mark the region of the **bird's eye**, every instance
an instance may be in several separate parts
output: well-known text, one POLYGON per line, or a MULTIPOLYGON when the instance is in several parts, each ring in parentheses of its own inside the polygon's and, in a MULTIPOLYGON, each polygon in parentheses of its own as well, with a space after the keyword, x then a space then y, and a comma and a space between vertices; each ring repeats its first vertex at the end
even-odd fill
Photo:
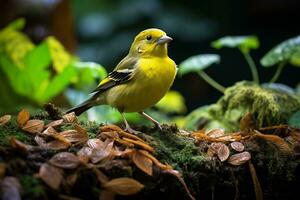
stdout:
POLYGON ((146 39, 149 40, 153 39, 152 38, 151 34, 150 36, 149 34, 146 39))

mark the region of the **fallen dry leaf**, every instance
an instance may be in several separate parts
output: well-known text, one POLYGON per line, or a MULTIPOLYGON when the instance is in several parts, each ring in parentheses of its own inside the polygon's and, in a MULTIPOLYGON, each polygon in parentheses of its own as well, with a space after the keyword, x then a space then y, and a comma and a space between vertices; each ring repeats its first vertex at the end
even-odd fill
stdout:
POLYGON ((71 145, 71 142, 66 138, 62 135, 58 134, 58 133, 54 128, 50 126, 51 127, 49 127, 43 131, 41 135, 46 135, 51 137, 59 141, 61 141, 68 144, 69 145, 71 145))
POLYGON ((231 148, 235 150, 235 151, 242 152, 243 151, 245 147, 244 146, 241 142, 234 142, 230 143, 231 148))
POLYGON ((114 139, 116 142, 125 146, 133 148, 134 146, 135 145, 127 141, 125 141, 122 139, 118 138, 114 138, 114 139))
POLYGON ((85 142, 87 140, 87 136, 86 134, 82 134, 75 130, 68 130, 58 133, 59 136, 61 136, 67 141, 72 143, 77 142, 85 142))
POLYGON ((125 138, 125 137, 122 139, 128 142, 133 143, 133 144, 142 148, 148 151, 153 153, 154 151, 154 149, 150 146, 142 141, 130 139, 131 138, 125 138))
POLYGON ((227 146, 227 145, 221 143, 221 146, 219 148, 217 152, 218 158, 219 158, 221 162, 223 162, 228 159, 230 152, 228 147, 227 146))
POLYGON ((21 200, 21 185, 18 179, 14 177, 10 176, 5 176, 0 185, 1 186, 0 191, 1 191, 0 196, 1 194, 0 198, 3 200, 21 200))
POLYGON ((92 150, 93 152, 92 148, 88 147, 82 147, 78 152, 77 150, 77 155, 80 160, 84 163, 88 163, 89 160, 91 155, 92 155, 92 150))
MULTIPOLYGON (((87 142, 87 144, 90 148, 95 149, 101 149, 105 148, 105 147, 107 144, 101 140, 96 138, 92 139, 89 139, 87 142)), ((107 139, 106 141, 108 141, 107 139)))
POLYGON ((28 110, 25 109, 21 110, 18 114, 17 118, 17 122, 19 127, 23 127, 27 122, 30 118, 30 114, 28 110))
POLYGON ((77 117, 75 113, 76 112, 73 112, 66 114, 62 116, 62 117, 64 121, 64 122, 69 123, 76 123, 77 121, 77 117))
POLYGON ((218 128, 211 130, 207 133, 205 134, 208 136, 212 138, 216 138, 224 135, 225 132, 224 129, 218 128))
POLYGON ((1 117, 0 118, 0 125, 4 125, 10 121, 11 117, 11 115, 5 115, 1 117))
POLYGON ((245 163, 251 159, 251 154, 249 152, 245 151, 245 152, 235 154, 229 157, 228 162, 229 163, 233 165, 241 165, 245 163))
POLYGON ((100 129, 101 132, 110 132, 117 131, 117 132, 120 136, 129 138, 141 141, 143 141, 142 139, 135 135, 133 135, 124 131, 119 127, 115 125, 107 125, 105 126, 101 126, 100 129))
POLYGON ((52 127, 56 127, 62 124, 63 123, 63 119, 58 119, 60 120, 56 120, 51 122, 46 125, 45 124, 45 128, 52 127))
POLYGON ((73 173, 67 176, 65 180, 67 181, 65 182, 69 185, 67 186, 73 186, 76 182, 78 178, 78 173, 76 172, 74 173, 73 173))
POLYGON ((67 149, 70 145, 71 144, 67 143, 57 140, 54 140, 46 143, 46 141, 41 137, 37 135, 34 139, 36 142, 41 148, 55 150, 60 150, 67 149))
POLYGON ((38 176, 50 187, 55 190, 57 190, 59 187, 63 179, 63 173, 62 169, 60 169, 56 167, 50 165, 46 163, 45 163, 41 165, 38 176))
POLYGON ((137 150, 133 152, 132 159, 136 166, 144 172, 150 176, 152 176, 153 172, 153 164, 152 160, 147 157, 143 154, 138 151, 140 150, 137 150))
POLYGON ((17 149, 23 152, 27 152, 33 149, 35 147, 31 145, 28 145, 18 140, 15 137, 11 137, 9 143, 10 141, 10 146, 15 149, 17 149))
POLYGON ((143 150, 139 150, 139 152, 147 157, 152 160, 155 165, 160 168, 164 170, 169 170, 174 169, 169 165, 165 165, 160 162, 153 156, 147 151, 143 150))
POLYGON ((73 169, 77 168, 80 164, 81 163, 78 157, 72 153, 66 152, 61 152, 56 154, 49 160, 50 164, 52 164, 54 166, 65 169, 73 169))
POLYGON ((44 121, 40 120, 32 119, 34 120, 31 120, 27 121, 27 123, 22 127, 22 131, 23 130, 27 132, 35 134, 37 133, 41 133, 43 131, 44 125, 44 121))
POLYGON ((137 181, 131 178, 123 177, 121 178, 116 178, 111 180, 103 185, 104 188, 113 192, 120 195, 132 195, 137 193, 144 188, 144 185, 137 181))
POLYGON ((100 149, 97 148, 93 149, 93 150, 92 154, 90 158, 92 163, 97 163, 106 158, 112 153, 114 141, 112 141, 108 143, 104 148, 100 149))

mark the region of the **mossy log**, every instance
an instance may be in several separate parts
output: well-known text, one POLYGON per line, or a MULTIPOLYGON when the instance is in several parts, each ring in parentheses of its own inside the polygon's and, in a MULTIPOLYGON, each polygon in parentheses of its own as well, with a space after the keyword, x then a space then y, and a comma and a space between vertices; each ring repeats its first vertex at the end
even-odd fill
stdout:
MULTIPOLYGON (((300 164, 299 153, 300 131, 286 126, 281 126, 262 129, 258 135, 254 132, 242 133, 245 137, 240 142, 244 143, 245 148, 251 155, 251 160, 241 165, 235 166, 230 164, 226 161, 222 162, 215 156, 208 156, 207 152, 211 141, 195 139, 188 134, 184 134, 175 127, 165 125, 162 131, 147 127, 135 127, 145 134, 141 134, 145 141, 155 149, 154 155, 160 162, 169 164, 181 173, 188 188, 193 196, 197 199, 253 199, 257 198, 272 199, 297 199, 300 182, 300 164), (254 166, 256 173, 256 177, 259 182, 262 193, 258 194, 257 185, 253 184, 253 178, 249 168, 250 164, 254 166)), ((10 123, 0 126, 0 163, 6 164, 6 171, 0 177, 11 176, 18 178, 22 187, 21 195, 23 199, 70 199, 74 197, 81 199, 99 199, 103 190, 93 171, 89 167, 84 167, 74 170, 65 170, 63 184, 56 190, 51 189, 43 182, 36 175, 41 164, 46 162, 58 151, 50 150, 43 150, 27 152, 12 147, 9 142, 9 138, 13 136, 27 144, 34 144, 34 136, 27 134, 20 130, 12 118, 10 123), (71 184, 68 182, 70 175, 75 173, 77 177, 75 182, 71 184)), ((131 177, 146 186, 139 193, 129 196, 116 196, 115 199, 141 199, 145 200, 162 199, 190 199, 185 189, 175 176, 159 168, 154 166, 152 177, 146 174, 125 158, 119 158, 104 166, 99 166, 110 179, 120 177, 131 177)), ((80 125, 86 129, 91 139, 99 135, 99 124, 92 122, 80 122, 80 125)), ((46 114, 39 114, 35 116, 43 120, 50 120, 46 114)), ((68 152, 76 152, 78 147, 69 147, 68 152)), ((230 155, 235 152, 230 148, 230 155)), ((229 144, 228 140, 223 143, 229 144)), ((62 129, 67 128, 63 125, 62 129)))

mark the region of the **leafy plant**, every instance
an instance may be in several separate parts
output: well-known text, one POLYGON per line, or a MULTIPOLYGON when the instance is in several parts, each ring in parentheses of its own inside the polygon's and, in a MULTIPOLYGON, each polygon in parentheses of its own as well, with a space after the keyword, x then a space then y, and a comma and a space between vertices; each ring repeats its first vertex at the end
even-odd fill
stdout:
POLYGON ((275 65, 278 65, 277 69, 274 75, 271 79, 270 82, 272 83, 276 81, 281 73, 282 70, 286 64, 286 63, 290 63, 292 65, 300 67, 300 36, 296 36, 298 37, 291 38, 280 43, 270 50, 260 61, 263 67, 271 67, 275 65))

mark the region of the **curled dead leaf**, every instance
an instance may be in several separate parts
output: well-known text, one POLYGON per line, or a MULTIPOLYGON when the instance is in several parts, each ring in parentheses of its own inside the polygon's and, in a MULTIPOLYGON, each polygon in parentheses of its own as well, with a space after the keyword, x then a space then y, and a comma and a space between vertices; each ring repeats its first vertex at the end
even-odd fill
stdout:
POLYGON ((212 138, 215 138, 223 136, 225 132, 224 129, 218 128, 211 130, 210 131, 206 133, 206 135, 212 138))
POLYGON ((57 190, 59 187, 63 179, 63 171, 60 169, 56 167, 50 165, 46 163, 45 163, 41 165, 38 176, 50 187, 55 190, 57 190))
POLYGON ((142 148, 150 152, 154 152, 154 149, 150 146, 142 141, 130 139, 131 138, 125 138, 125 137, 122 139, 128 142, 133 143, 133 144, 142 148))
POLYGON ((57 167, 65 169, 73 169, 77 168, 80 164, 81 163, 77 156, 72 153, 66 152, 60 152, 62 153, 55 154, 49 161, 51 164, 57 167))
POLYGON ((121 178, 116 178, 109 181, 103 185, 104 188, 113 192, 120 195, 132 195, 137 193, 143 189, 144 187, 144 185, 137 181, 131 178, 123 177, 121 178))
MULTIPOLYGON (((90 139, 87 141, 87 145, 91 148, 94 149, 101 149, 105 148, 105 147, 107 144, 101 140, 96 138, 92 139, 90 139)), ((108 141, 107 139, 106 141, 108 141)))
POLYGON ((252 179, 255 193, 256 199, 257 200, 263 200, 263 192, 259 181, 257 175, 254 165, 253 165, 250 160, 249 163, 249 169, 252 179))
POLYGON ((165 165, 160 162, 153 156, 147 151, 143 150, 139 150, 140 153, 152 160, 155 165, 160 168, 164 170, 169 170, 173 169, 172 166, 168 165, 165 165))
POLYGON ((115 125, 108 125, 104 126, 101 126, 100 129, 101 132, 111 132, 116 131, 120 136, 129 138, 141 141, 143 141, 142 139, 135 135, 133 135, 124 131, 119 127, 115 125))
POLYGON ((92 155, 92 150, 93 152, 92 148, 88 147, 82 147, 77 153, 78 158, 84 163, 88 163, 89 160, 91 155, 92 155))
MULTIPOLYGON (((93 149, 93 150, 92 154, 90 158, 92 163, 95 163, 93 164, 100 162, 102 160, 103 160, 113 153, 113 151, 112 153, 114 141, 110 141, 112 142, 107 143, 105 147, 100 149, 97 148, 93 149)), ((106 141, 108 141, 107 139, 106 141)))
POLYGON ((34 139, 35 141, 41 148, 55 150, 60 150, 67 149, 70 145, 71 144, 67 143, 57 140, 54 140, 46 143, 46 141, 41 137, 37 135, 34 139))
POLYGON ((235 154, 229 157, 228 162, 229 163, 233 165, 241 165, 245 163, 251 159, 251 154, 249 152, 245 151, 245 152, 235 154))
POLYGON ((66 114, 62 116, 62 117, 64 121, 64 122, 69 123, 76 123, 77 121, 77 117, 75 113, 76 112, 73 112, 66 114))
POLYGON ((4 125, 10 121, 11 119, 11 115, 5 115, 1 117, 0 118, 0 125, 4 125))
POLYGON ((228 159, 230 153, 229 149, 226 144, 221 143, 221 145, 218 150, 217 152, 218 158, 219 158, 221 162, 223 162, 228 159))
POLYGON ((63 119, 58 119, 60 120, 56 120, 51 122, 46 125, 45 124, 45 128, 52 127, 56 127, 62 124, 63 123, 63 119))
POLYGON ((23 130, 27 132, 35 134, 40 133, 43 131, 44 125, 44 121, 40 120, 32 119, 34 120, 31 120, 27 121, 27 123, 22 127, 22 131, 23 130))
POLYGON ((140 150, 137 150, 133 152, 132 159, 136 166, 144 172, 150 176, 152 176, 153 172, 153 164, 152 160, 147 157, 143 154, 138 151, 140 150))
POLYGON ((30 118, 30 114, 28 110, 25 109, 21 110, 18 114, 17 118, 17 122, 19 127, 23 127, 27 122, 27 120, 28 122, 30 118))
POLYGON ((87 134, 81 134, 79 133, 75 130, 68 130, 64 131, 57 134, 62 137, 67 141, 72 143, 77 142, 85 142, 87 139, 87 134))
POLYGON ((3 200, 21 200, 21 185, 18 179, 14 177, 10 176, 6 176, 2 181, 0 185, 1 185, 0 192, 1 190, 1 194, 0 198, 3 200))
POLYGON ((18 140, 14 137, 11 137, 10 140, 10 146, 15 149, 20 150, 22 152, 27 152, 33 149, 35 147, 31 145, 28 145, 18 140))
POLYGON ((242 152, 243 151, 245 147, 244 146, 241 142, 234 142, 230 143, 231 148, 235 150, 235 151, 242 152))

